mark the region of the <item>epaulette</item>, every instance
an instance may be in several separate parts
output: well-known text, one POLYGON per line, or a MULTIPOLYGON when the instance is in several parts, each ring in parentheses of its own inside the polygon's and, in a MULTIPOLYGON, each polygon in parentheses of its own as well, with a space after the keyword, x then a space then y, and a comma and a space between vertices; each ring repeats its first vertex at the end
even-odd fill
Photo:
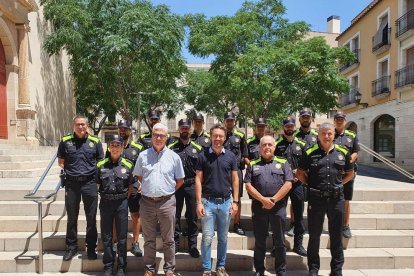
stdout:
POLYGON ((318 136, 318 132, 314 129, 312 129, 311 128, 310 133, 316 136, 318 136))
POLYGON ((149 134, 151 133, 149 132, 147 132, 142 134, 141 133, 140 138, 144 138, 149 134))
POLYGON ((234 134, 235 134, 241 137, 242 138, 244 138, 245 135, 243 135, 245 134, 241 132, 236 129, 234 130, 234 134))
POLYGON ((316 150, 319 149, 319 145, 317 144, 315 144, 309 148, 305 150, 306 154, 309 155, 316 150))
POLYGON ((296 129, 293 134, 294 135, 296 136, 300 131, 299 129, 296 129))
POLYGON ((67 135, 66 135, 62 137, 62 141, 65 142, 69 140, 74 138, 74 135, 73 134, 69 134, 67 135))
POLYGON ((348 154, 348 150, 344 147, 340 145, 335 144, 334 146, 336 150, 337 149, 338 150, 345 155, 346 155, 348 154))
POLYGON ((110 158, 106 158, 102 160, 97 163, 97 168, 99 168, 110 160, 108 159, 110 158))
POLYGON ((280 135, 276 141, 275 141, 274 145, 277 146, 282 140, 283 142, 283 137, 281 136, 280 135))
POLYGON ((99 143, 100 141, 101 140, 97 137, 93 135, 89 134, 88 134, 87 138, 92 141, 96 143, 99 143))
POLYGON ((287 159, 282 157, 277 157, 276 155, 273 159, 273 160, 278 162, 282 164, 286 163, 287 161, 287 159))
POLYGON ((174 146, 180 141, 178 140, 175 141, 167 146, 170 150, 173 146, 174 146))
POLYGON ((123 164, 130 169, 133 167, 133 164, 128 160, 124 158, 120 158, 122 159, 120 160, 122 164, 123 164))
POLYGON ((193 141, 191 141, 191 143, 197 150, 201 151, 203 147, 197 143, 193 141))
POLYGON ((256 136, 252 136, 254 137, 249 137, 251 138, 247 139, 247 144, 249 144, 257 139, 257 137, 256 136))
POLYGON ((206 137, 210 138, 210 135, 208 131, 204 131, 203 133, 206 137))
POLYGON ((297 136, 296 138, 295 136, 294 141, 303 146, 307 145, 306 144, 306 142, 305 142, 299 138, 297 136))
POLYGON ((251 166, 255 165, 261 161, 261 157, 260 157, 256 159, 255 159, 250 162, 250 166, 251 166))
POLYGON ((139 149, 140 150, 144 149, 143 148, 143 145, 140 143, 133 141, 132 140, 130 145, 139 149))
POLYGON ((344 133, 352 137, 353 138, 355 138, 357 136, 355 132, 349 130, 345 130, 344 133))

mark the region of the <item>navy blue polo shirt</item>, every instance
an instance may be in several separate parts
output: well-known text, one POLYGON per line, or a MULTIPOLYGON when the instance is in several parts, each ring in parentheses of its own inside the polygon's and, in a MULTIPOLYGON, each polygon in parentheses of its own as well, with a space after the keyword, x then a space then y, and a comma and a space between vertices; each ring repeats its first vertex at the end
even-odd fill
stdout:
POLYGON ((59 145, 58 150, 57 157, 65 160, 64 164, 64 168, 66 173, 71 176, 90 176, 96 174, 96 166, 98 161, 104 158, 103 148, 99 138, 89 134, 84 138, 78 138, 75 133, 73 133, 63 137, 59 145))
POLYGON ((196 171, 203 171, 202 191, 202 195, 205 196, 220 198, 230 197, 232 189, 232 171, 238 171, 238 165, 236 157, 234 153, 229 150, 222 149, 222 151, 218 156, 211 147, 206 149, 199 154, 196 166, 196 171))

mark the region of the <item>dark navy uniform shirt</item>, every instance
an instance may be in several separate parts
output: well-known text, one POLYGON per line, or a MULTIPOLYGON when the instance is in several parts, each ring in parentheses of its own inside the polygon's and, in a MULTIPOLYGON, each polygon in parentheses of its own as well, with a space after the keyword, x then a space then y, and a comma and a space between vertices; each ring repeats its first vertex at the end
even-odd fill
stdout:
POLYGON ((239 169, 244 169, 244 162, 243 158, 248 156, 248 151, 244 133, 241 132, 236 129, 235 129, 231 132, 227 132, 227 135, 226 140, 224 143, 224 148, 233 152, 235 155, 237 159, 237 163, 239 167, 239 169))
POLYGON ((105 194, 127 194, 129 185, 133 184, 134 180, 132 174, 133 164, 125 158, 121 157, 118 161, 114 162, 109 158, 102 159, 97 165, 98 170, 97 177, 97 182, 99 185, 99 192, 105 194))
POLYGON ((353 164, 350 163, 350 155, 348 150, 342 146, 336 145, 327 153, 321 149, 319 144, 319 142, 306 150, 299 164, 299 168, 307 173, 308 177, 308 187, 324 191, 332 191, 343 186, 342 180, 345 173, 353 170, 353 164))
POLYGON ((301 129, 303 128, 298 128, 294 133, 295 136, 306 142, 306 147, 309 147, 317 143, 318 136, 318 132, 314 129, 310 129, 309 131, 305 132, 301 129))
POLYGON ((357 135, 353 132, 348 130, 345 130, 342 134, 338 133, 335 129, 335 136, 334 143, 342 146, 346 148, 347 148, 350 153, 350 154, 361 151, 360 150, 359 143, 357 135))
POLYGON ((197 163, 198 155, 203 149, 200 145, 193 141, 187 144, 183 144, 180 139, 179 139, 172 143, 173 144, 168 145, 168 149, 169 148, 180 156, 183 165, 185 176, 185 180, 193 179, 194 181, 195 175, 195 167, 197 163))
POLYGON ((211 141, 209 133, 207 131, 203 131, 200 135, 198 135, 194 132, 192 133, 190 138, 195 142, 200 145, 204 148, 207 148, 211 146, 211 141))
POLYGON ((232 189, 232 171, 238 171, 238 166, 235 155, 231 151, 223 149, 221 153, 218 155, 210 148, 205 149, 199 154, 196 166, 196 171, 203 171, 202 192, 202 196, 207 196, 219 198, 223 198, 230 197, 232 189))
MULTIPOLYGON (((262 195, 266 197, 271 197, 275 195, 282 187, 286 181, 293 181, 293 176, 290 165, 285 158, 278 157, 274 157, 271 161, 266 161, 260 157, 260 158, 253 160, 247 168, 244 180, 245 183, 251 183, 254 188, 262 195)), ((252 203, 254 207, 262 207, 261 203, 253 198, 252 203)))
POLYGON ((260 157, 260 148, 259 143, 260 145, 260 140, 257 136, 253 136, 247 140, 248 156, 249 160, 251 160, 251 161, 260 157))
MULTIPOLYGON (((137 142, 133 141, 129 142, 124 148, 122 155, 122 157, 128 159, 134 166, 139 155, 144 149, 143 145, 137 142)), ((105 156, 105 158, 109 158, 110 156, 109 150, 107 149, 105 156)))
MULTIPOLYGON (((144 149, 150 149, 148 148, 152 147, 152 132, 147 132, 142 134, 141 134, 137 142, 143 145, 144 149)), ((168 133, 167 136, 167 141, 166 143, 167 145, 175 141, 176 138, 170 135, 172 134, 168 133)))
POLYGON ((286 136, 281 135, 275 142, 275 155, 278 156, 286 158, 288 162, 291 166, 292 170, 296 170, 298 166, 299 162, 299 161, 302 157, 303 152, 306 146, 306 143, 302 140, 296 137, 291 141, 289 141, 284 137, 286 136))
POLYGON ((77 137, 75 133, 64 136, 60 142, 58 149, 57 157, 64 160, 64 169, 67 174, 74 177, 81 176, 90 176, 96 174, 96 165, 98 161, 104 158, 103 149, 102 145, 99 139, 95 136, 88 134, 87 133, 86 137, 81 139, 77 137))

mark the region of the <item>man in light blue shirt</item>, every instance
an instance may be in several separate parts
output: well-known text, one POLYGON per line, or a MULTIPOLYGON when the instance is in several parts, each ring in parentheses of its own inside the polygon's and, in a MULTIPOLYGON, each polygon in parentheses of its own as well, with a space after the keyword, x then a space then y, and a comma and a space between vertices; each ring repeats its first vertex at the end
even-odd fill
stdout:
POLYGON ((175 269, 175 247, 174 236, 175 222, 176 200, 174 194, 183 184, 185 175, 181 160, 179 156, 171 150, 166 147, 168 128, 160 122, 153 126, 152 137, 152 147, 142 152, 138 158, 133 173, 142 184, 141 189, 142 196, 140 201, 141 211, 142 231, 144 239, 144 259, 145 271, 144 276, 151 276, 155 275, 156 260, 156 233, 158 221, 160 224, 160 231, 163 242, 164 262, 164 271, 166 276, 172 276, 175 269))

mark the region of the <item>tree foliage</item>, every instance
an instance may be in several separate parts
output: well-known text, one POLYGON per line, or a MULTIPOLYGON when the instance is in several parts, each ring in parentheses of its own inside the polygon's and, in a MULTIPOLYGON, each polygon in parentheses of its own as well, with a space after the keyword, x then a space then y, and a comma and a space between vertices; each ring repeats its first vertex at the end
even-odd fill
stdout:
POLYGON ((187 15, 186 20, 190 30, 189 47, 191 53, 199 57, 215 56, 209 72, 193 72, 188 75, 188 85, 185 91, 186 96, 196 108, 218 116, 232 108, 249 118, 267 117, 274 127, 280 125, 281 118, 306 106, 317 112, 326 112, 334 107, 340 94, 349 91, 348 81, 339 74, 337 61, 348 61, 352 59, 350 52, 343 48, 330 48, 322 37, 305 39, 310 27, 304 22, 289 23, 284 17, 285 8, 280 0, 264 0, 257 2, 245 2, 240 10, 233 16, 218 16, 208 19, 202 15, 187 15))
POLYGON ((77 100, 78 111, 84 113, 93 121, 101 114, 113 115, 119 112, 125 119, 136 119, 139 111, 145 115, 148 110, 161 109, 165 111, 170 118, 181 109, 183 102, 180 96, 176 80, 182 77, 186 70, 185 62, 181 55, 181 47, 184 36, 184 27, 181 17, 172 14, 165 5, 154 6, 148 1, 108 0, 43 0, 45 18, 50 20, 54 30, 47 39, 44 46, 49 54, 57 54, 63 49, 70 55, 70 70, 75 83, 75 93, 77 100), (140 109, 138 112, 138 92, 141 96, 140 109))

